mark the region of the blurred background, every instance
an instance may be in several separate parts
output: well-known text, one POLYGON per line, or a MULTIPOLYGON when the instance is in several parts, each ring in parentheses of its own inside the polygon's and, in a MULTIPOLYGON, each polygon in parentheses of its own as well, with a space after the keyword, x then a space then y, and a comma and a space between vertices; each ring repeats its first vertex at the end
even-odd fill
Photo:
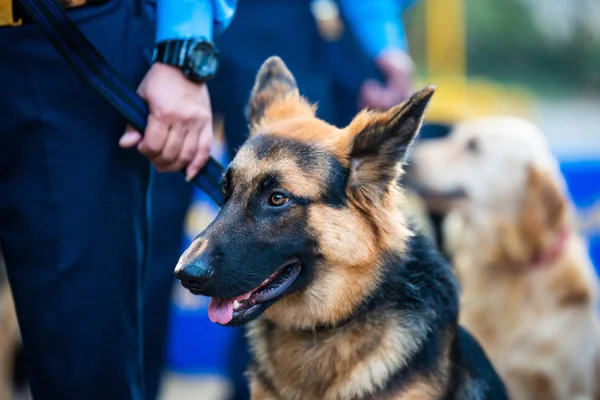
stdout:
MULTIPOLYGON (((401 15, 406 31, 409 53, 414 63, 414 88, 433 82, 438 87, 427 116, 427 128, 431 135, 444 134, 455 122, 486 114, 517 115, 527 117, 540 126, 549 139, 555 153, 559 158, 569 189, 578 209, 580 228, 589 240, 590 252, 597 271, 600 266, 600 2, 596 0, 422 0, 416 2, 401 15)), ((231 396, 230 362, 235 356, 234 342, 239 331, 211 324, 207 316, 208 299, 192 295, 174 281, 170 312, 165 377, 160 396, 162 400, 178 399, 226 400, 231 396)), ((356 45, 348 34, 346 23, 332 1, 304 1, 302 6, 316 19, 310 26, 313 33, 320 36, 327 55, 335 59, 333 73, 347 76, 349 81, 361 81, 367 78, 378 78, 377 69, 363 58, 338 57, 338 51, 352 52, 356 45)), ((218 210, 203 193, 194 189, 193 200, 186 217, 182 250, 214 217, 218 210)), ((247 70, 248 79, 236 81, 236 87, 226 86, 236 76, 226 65, 219 70, 219 78, 226 88, 224 99, 214 98, 215 103, 230 101, 229 94, 237 90, 248 94, 256 69, 247 70)), ((236 147, 226 143, 224 131, 231 129, 230 119, 216 118, 217 141, 212 154, 225 165, 236 147)), ((239 32, 244 14, 252 4, 270 3, 266 0, 240 0, 238 14, 223 40, 222 53, 226 55, 228 43, 245 40, 239 32)), ((283 5, 275 6, 267 4, 265 20, 283 21, 278 31, 270 34, 283 39, 299 26, 285 22, 283 5)), ((357 93, 340 90, 331 102, 358 104, 357 93)), ((338 119, 345 122, 349 115, 342 115, 338 119)))
MULTIPOLYGON (((429 126, 444 131, 460 120, 486 114, 520 115, 530 119, 540 126, 548 137, 555 153, 559 158, 572 196, 578 208, 580 227, 590 241, 590 253, 597 269, 600 264, 600 2, 595 0, 423 0, 417 2, 401 16, 406 28, 409 52, 415 64, 415 88, 431 82, 439 88, 428 112, 427 122, 429 126)), ((162 393, 162 400, 191 398, 218 399, 228 399, 231 387, 227 375, 227 365, 234 330, 212 325, 207 318, 207 299, 190 295, 175 282, 171 319, 166 378, 162 393)), ((201 192, 195 192, 193 204, 187 216, 185 246, 216 214, 217 210, 201 192)), ((220 144, 213 153, 225 163, 231 157, 220 135, 220 144)), ((334 34, 328 40, 335 42, 340 35, 334 34)), ((320 34, 327 35, 328 29, 323 29, 320 34)))

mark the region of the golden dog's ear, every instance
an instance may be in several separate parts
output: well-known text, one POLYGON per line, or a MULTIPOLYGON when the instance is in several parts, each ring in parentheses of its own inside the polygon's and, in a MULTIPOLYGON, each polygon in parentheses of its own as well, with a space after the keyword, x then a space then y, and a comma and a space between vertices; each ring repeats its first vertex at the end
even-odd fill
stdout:
POLYGON ((276 121, 294 116, 307 115, 314 115, 314 109, 307 101, 300 96, 296 81, 294 77, 280 57, 274 56, 267 59, 263 64, 257 74, 247 109, 247 118, 251 126, 251 131, 259 125, 276 121))
POLYGON ((528 177, 519 219, 523 236, 531 245, 533 254, 544 251, 548 245, 548 241, 553 240, 556 235, 563 227, 566 215, 566 203, 563 195, 558 185, 555 181, 549 174, 533 166, 529 166, 528 177))
POLYGON ((382 113, 363 112, 354 119, 348 128, 352 132, 358 132, 353 139, 350 150, 350 173, 347 189, 349 195, 359 201, 377 202, 388 189, 390 184, 397 180, 401 172, 400 164, 406 157, 408 148, 417 134, 422 123, 426 108, 435 90, 434 86, 430 85, 413 95, 409 100, 382 113))
POLYGON ((533 262, 550 249, 557 241, 566 221, 567 205, 564 197, 557 183, 550 174, 534 166, 529 166, 524 195, 516 223, 511 224, 506 221, 501 225, 499 245, 500 255, 507 263, 521 265, 533 262))

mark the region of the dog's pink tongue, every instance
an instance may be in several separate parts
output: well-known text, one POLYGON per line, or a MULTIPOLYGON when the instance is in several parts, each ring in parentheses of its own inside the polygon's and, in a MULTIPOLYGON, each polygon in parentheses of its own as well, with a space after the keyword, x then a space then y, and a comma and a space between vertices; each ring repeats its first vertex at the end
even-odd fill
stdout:
POLYGON ((211 322, 220 324, 224 325, 228 323, 232 320, 233 316, 233 299, 221 299, 211 298, 208 308, 208 315, 211 322))

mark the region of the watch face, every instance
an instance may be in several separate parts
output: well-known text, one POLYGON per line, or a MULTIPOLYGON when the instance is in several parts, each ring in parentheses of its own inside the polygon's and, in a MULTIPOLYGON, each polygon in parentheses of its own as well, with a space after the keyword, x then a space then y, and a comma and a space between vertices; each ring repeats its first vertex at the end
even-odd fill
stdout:
POLYGON ((218 55, 215 48, 205 42, 198 42, 191 47, 188 53, 189 71, 196 79, 201 81, 210 79, 215 75, 218 65, 218 55))

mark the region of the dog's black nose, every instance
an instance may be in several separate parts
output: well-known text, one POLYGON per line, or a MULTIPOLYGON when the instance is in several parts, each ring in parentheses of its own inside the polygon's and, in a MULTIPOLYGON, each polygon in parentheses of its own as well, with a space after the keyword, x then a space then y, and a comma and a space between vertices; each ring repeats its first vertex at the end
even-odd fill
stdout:
POLYGON ((199 261, 194 261, 183 268, 176 272, 176 276, 186 288, 191 289, 200 289, 202 285, 209 281, 213 274, 213 270, 210 266, 203 263, 199 261))

